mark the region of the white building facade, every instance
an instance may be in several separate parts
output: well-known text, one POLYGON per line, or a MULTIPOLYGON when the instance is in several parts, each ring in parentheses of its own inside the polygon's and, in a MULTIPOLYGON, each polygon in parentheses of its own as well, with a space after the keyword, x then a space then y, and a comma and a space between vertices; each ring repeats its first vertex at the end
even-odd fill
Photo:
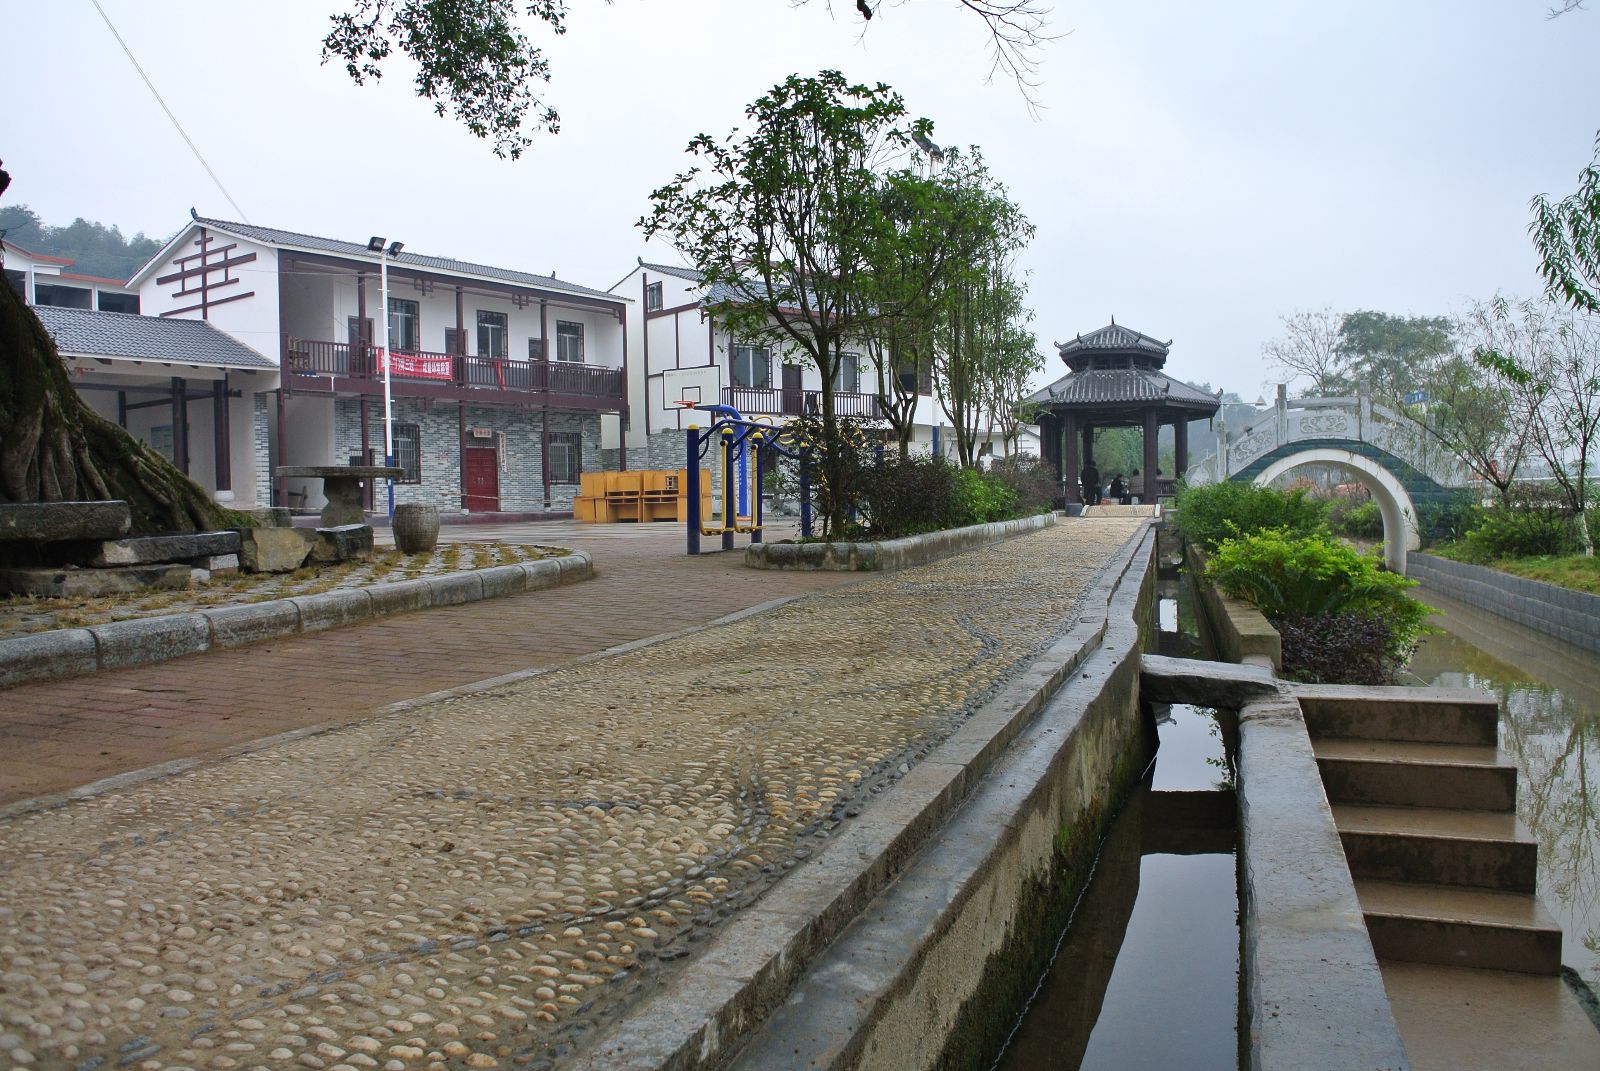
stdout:
MULTIPOLYGON (((568 512, 582 471, 602 468, 602 424, 615 441, 626 406, 628 300, 546 276, 401 251, 388 259, 388 308, 380 289, 380 254, 363 244, 196 216, 129 280, 146 316, 203 320, 267 359, 269 373, 222 373, 232 465, 224 486, 206 480, 204 465, 190 473, 235 504, 317 509, 323 502, 319 481, 277 478, 278 467, 383 462, 385 438, 383 368, 377 317, 386 315, 393 361, 390 371, 396 463, 407 471, 396 487, 396 502, 431 502, 445 512, 543 514, 568 512)), ((187 441, 216 431, 214 412, 196 413, 213 427, 190 428, 187 441)))
MULTIPOLYGON (((680 468, 684 465, 685 431, 689 424, 706 425, 706 416, 679 402, 718 403, 732 406, 746 417, 777 423, 819 409, 822 387, 821 374, 804 352, 736 338, 708 311, 707 290, 695 269, 640 261, 610 292, 633 299, 636 311, 629 324, 629 348, 633 358, 628 386, 631 421, 627 431, 629 454, 639 468, 680 468)), ((836 412, 842 416, 879 417, 879 371, 864 345, 848 352, 834 387, 836 412)), ((934 395, 931 374, 921 371, 911 444, 914 451, 955 456, 955 433, 934 395)), ((1023 452, 1038 454, 1037 430, 1025 427, 1019 443, 1023 452)), ((993 443, 992 453, 1001 454, 1000 443, 993 443)))

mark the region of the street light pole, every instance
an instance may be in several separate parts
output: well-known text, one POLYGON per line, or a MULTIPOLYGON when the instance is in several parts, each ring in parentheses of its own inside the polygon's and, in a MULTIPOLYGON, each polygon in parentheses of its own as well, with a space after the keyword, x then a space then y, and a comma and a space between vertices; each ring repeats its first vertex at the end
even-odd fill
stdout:
MULTIPOLYGON (((380 256, 381 319, 380 346, 383 362, 385 466, 393 468, 395 464, 391 378, 392 355, 390 351, 389 308, 387 262, 389 257, 398 255, 404 245, 398 241, 386 244, 382 237, 373 236, 369 241, 369 249, 378 252, 380 256)), ((394 513, 394 479, 391 475, 387 481, 387 512, 392 523, 394 513)))

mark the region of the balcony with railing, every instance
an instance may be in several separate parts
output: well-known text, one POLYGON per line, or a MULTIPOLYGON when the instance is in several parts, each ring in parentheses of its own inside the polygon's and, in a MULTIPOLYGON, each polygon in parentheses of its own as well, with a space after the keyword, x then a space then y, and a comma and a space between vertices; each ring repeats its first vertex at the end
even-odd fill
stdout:
MULTIPOLYGON (((822 391, 807 389, 734 387, 723 388, 723 403, 731 406, 744 415, 772 415, 795 416, 820 414, 822 410, 822 391)), ((843 416, 878 417, 877 398, 871 394, 851 392, 834 392, 835 415, 843 416)))
MULTIPOLYGON (((561 361, 521 360, 419 351, 394 352, 390 379, 396 394, 442 394, 469 400, 474 392, 504 392, 532 402, 534 394, 561 398, 568 404, 592 404, 596 409, 622 405, 624 400, 625 383, 623 370, 561 361)), ((379 347, 288 337, 284 349, 287 373, 296 377, 333 379, 335 391, 342 385, 359 391, 384 379, 379 347)))

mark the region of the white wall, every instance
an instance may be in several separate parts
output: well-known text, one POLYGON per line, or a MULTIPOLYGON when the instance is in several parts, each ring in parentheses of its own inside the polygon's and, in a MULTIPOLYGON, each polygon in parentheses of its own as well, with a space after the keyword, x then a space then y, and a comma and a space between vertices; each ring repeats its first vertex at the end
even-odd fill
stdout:
MULTIPOLYGON (((233 257, 254 251, 257 260, 230 269, 230 274, 241 281, 211 292, 214 300, 242 294, 253 296, 211 307, 205 317, 198 309, 180 314, 185 319, 204 319, 276 363, 281 350, 278 307, 277 253, 274 249, 213 230, 211 248, 236 243, 238 247, 226 254, 233 257)), ((178 270, 176 259, 197 253, 198 225, 191 224, 171 247, 162 261, 146 274, 139 288, 142 315, 157 316, 164 312, 197 304, 198 293, 178 295, 182 280, 159 284, 155 280, 178 270)), ((213 285, 223 280, 221 268, 211 274, 213 285)))

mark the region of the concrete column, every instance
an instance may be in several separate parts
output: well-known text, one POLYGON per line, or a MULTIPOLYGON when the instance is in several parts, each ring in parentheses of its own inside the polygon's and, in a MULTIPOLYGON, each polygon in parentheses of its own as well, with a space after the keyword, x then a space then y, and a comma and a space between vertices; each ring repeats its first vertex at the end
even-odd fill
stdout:
POLYGON ((1144 414, 1143 441, 1143 460, 1144 492, 1143 501, 1149 505, 1159 501, 1159 479, 1157 472, 1159 461, 1159 410, 1150 407, 1144 414))

